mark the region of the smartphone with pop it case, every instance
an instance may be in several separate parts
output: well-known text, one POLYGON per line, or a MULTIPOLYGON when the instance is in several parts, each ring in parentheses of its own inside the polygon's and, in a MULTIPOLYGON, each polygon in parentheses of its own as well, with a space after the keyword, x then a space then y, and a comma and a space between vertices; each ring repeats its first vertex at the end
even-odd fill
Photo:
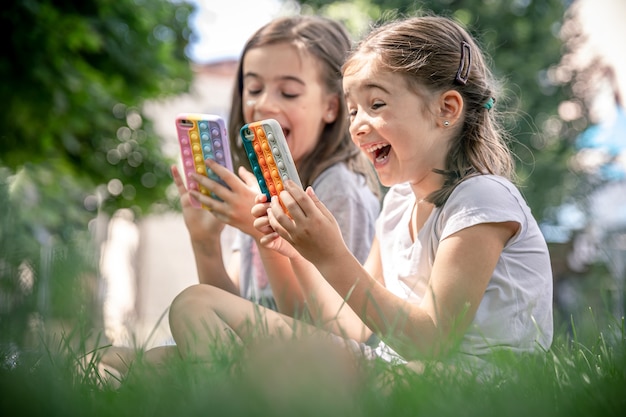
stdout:
MULTIPOLYGON (((226 186, 222 179, 206 166, 205 161, 208 157, 214 160, 231 171, 233 171, 228 135, 225 121, 220 116, 200 113, 181 113, 176 118, 176 127, 185 179, 188 189, 198 190, 203 194, 219 199, 219 198, 194 180, 190 175, 194 172, 204 175, 226 186)), ((200 203, 192 198, 192 206, 201 207, 200 203)))
POLYGON ((268 200, 274 195, 278 195, 284 188, 284 181, 290 179, 302 187, 295 165, 280 124, 275 119, 266 119, 244 125, 239 132, 249 160, 262 192, 267 196, 268 200))

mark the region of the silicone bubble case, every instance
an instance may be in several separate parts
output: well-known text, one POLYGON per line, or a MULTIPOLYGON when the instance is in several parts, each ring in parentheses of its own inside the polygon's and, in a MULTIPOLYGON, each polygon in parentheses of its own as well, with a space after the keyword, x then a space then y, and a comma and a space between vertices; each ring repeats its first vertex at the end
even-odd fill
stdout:
MULTIPOLYGON (((198 190, 203 194, 218 199, 219 198, 196 182, 190 175, 195 172, 208 177, 226 186, 224 182, 211 170, 205 164, 206 158, 210 158, 233 172, 227 129, 223 118, 217 115, 197 113, 183 113, 176 116, 176 127, 185 179, 188 189, 198 190)), ((200 203, 192 198, 191 201, 194 206, 200 207, 200 203)))
POLYGON ((273 196, 279 194, 284 188, 284 181, 291 179, 302 187, 295 165, 280 124, 275 119, 266 119, 244 125, 239 132, 249 160, 262 192, 267 196, 268 200, 273 196))

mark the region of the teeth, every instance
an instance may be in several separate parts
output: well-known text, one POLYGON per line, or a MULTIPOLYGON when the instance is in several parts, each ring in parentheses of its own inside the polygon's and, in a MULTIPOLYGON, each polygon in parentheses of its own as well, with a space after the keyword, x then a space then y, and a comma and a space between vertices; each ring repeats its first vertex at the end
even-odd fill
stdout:
POLYGON ((370 153, 376 152, 378 150, 383 148, 388 145, 381 144, 377 144, 367 148, 365 150, 370 153))

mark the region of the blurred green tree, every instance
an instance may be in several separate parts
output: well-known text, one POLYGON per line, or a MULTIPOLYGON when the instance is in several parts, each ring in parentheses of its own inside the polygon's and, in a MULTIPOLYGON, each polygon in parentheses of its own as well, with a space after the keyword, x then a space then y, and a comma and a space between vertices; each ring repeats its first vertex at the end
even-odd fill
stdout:
POLYGON ((14 171, 37 166, 37 170, 31 173, 41 198, 53 202, 46 209, 62 213, 72 202, 93 210, 98 203, 92 198, 98 185, 105 185, 99 201, 105 209, 134 206, 140 209, 163 197, 164 187, 169 184, 169 162, 163 159, 160 140, 155 134, 149 121, 143 116, 141 107, 144 100, 187 90, 192 73, 184 51, 190 36, 187 20, 192 8, 183 2, 134 0, 73 2, 60 0, 31 0, 7 3, 0 14, 0 24, 10 35, 1 45, 0 76, 4 81, 0 86, 0 163, 14 171))
POLYGON ((560 204, 564 196, 569 195, 577 185, 568 175, 567 162, 573 151, 573 142, 581 127, 576 128, 568 121, 562 120, 558 114, 558 105, 571 96, 570 85, 555 81, 553 74, 560 62, 563 44, 559 34, 568 1, 560 0, 361 0, 350 2, 319 0, 300 0, 305 11, 319 13, 342 20, 358 39, 366 29, 368 25, 399 16, 421 13, 434 13, 453 17, 463 23, 478 40, 492 59, 495 74, 502 81, 504 97, 498 97, 497 108, 504 113, 504 124, 515 140, 511 145, 518 159, 517 170, 523 192, 536 216, 541 219, 546 209, 560 204))
POLYGON ((188 90, 193 75, 185 51, 192 34, 187 22, 193 6, 183 0, 91 0, 79 2, 64 0, 8 1, 0 12, 0 25, 8 34, 0 49, 0 181, 0 331, 15 329, 17 312, 38 310, 53 315, 74 316, 85 299, 78 296, 87 285, 85 275, 97 270, 96 248, 91 247, 87 227, 97 213, 111 213, 122 207, 130 207, 139 215, 148 211, 153 203, 165 201, 165 188, 170 184, 169 165, 161 150, 161 141, 141 109, 146 100, 177 94, 188 90))

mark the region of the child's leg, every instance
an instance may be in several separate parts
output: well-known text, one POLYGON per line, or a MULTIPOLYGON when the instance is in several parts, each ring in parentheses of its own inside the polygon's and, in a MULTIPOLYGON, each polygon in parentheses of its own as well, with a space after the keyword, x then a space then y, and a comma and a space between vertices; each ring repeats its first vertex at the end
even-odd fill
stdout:
POLYGON ((173 358, 179 358, 180 360, 180 355, 176 346, 172 345, 166 345, 164 346, 157 346, 145 351, 143 354, 143 360, 151 364, 165 364, 173 358))
POLYGON ((110 346, 99 350, 94 363, 103 377, 108 373, 114 374, 113 370, 117 371, 119 376, 126 375, 132 365, 140 356, 143 363, 151 365, 161 365, 176 357, 181 358, 176 346, 170 345, 165 346, 160 346, 141 352, 135 348, 118 346, 110 346))
POLYGON ((311 335, 319 332, 321 336, 328 333, 284 315, 258 305, 247 300, 215 287, 200 284, 189 287, 179 294, 174 300, 170 308, 169 319, 171 331, 180 353, 184 357, 191 356, 200 360, 208 360, 210 356, 210 348, 217 341, 249 342, 256 337, 279 336, 289 339, 293 336, 295 332, 311 335))
POLYGON ((113 368, 123 374, 127 373, 131 365, 131 363, 135 361, 137 354, 137 350, 134 348, 122 346, 111 346, 101 349, 98 353, 99 359, 99 363, 107 367, 113 368))

